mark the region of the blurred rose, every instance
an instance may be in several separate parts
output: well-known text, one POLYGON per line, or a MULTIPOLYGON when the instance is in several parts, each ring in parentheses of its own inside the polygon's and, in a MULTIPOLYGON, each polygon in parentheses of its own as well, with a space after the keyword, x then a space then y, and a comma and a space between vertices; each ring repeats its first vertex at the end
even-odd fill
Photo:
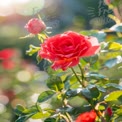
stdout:
POLYGON ((4 60, 9 59, 15 55, 15 50, 13 49, 4 49, 0 51, 0 59, 4 60))
POLYGON ((10 89, 5 91, 2 93, 10 99, 8 100, 12 100, 15 96, 15 94, 13 90, 10 89))
POLYGON ((96 116, 97 116, 95 112, 92 110, 93 111, 83 113, 78 116, 75 122, 95 122, 96 116))
POLYGON ((29 32, 33 34, 37 34, 45 30, 46 28, 46 26, 44 22, 43 21, 36 18, 34 18, 30 20, 29 21, 26 25, 25 27, 28 31, 29 32))
POLYGON ((95 54, 99 51, 100 47, 98 41, 95 37, 88 37, 81 35, 78 33, 70 31, 69 31, 62 34, 57 35, 49 38, 41 45, 41 49, 38 53, 39 56, 43 58, 48 59, 53 62, 52 68, 56 70, 57 69, 61 68, 61 69, 65 70, 69 67, 71 67, 77 65, 79 62, 79 58, 82 57, 91 56, 95 54))
POLYGON ((7 70, 15 68, 15 62, 14 62, 11 60, 4 60, 2 63, 2 67, 5 69, 9 69, 7 70))
POLYGON ((105 0, 106 5, 107 4, 110 4, 111 0, 105 0))

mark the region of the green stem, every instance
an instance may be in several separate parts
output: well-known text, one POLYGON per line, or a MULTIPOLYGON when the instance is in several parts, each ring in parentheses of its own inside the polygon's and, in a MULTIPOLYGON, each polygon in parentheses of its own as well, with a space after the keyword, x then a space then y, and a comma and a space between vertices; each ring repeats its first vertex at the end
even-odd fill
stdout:
POLYGON ((42 112, 42 109, 38 106, 38 102, 36 102, 36 107, 38 111, 38 112, 42 112))
MULTIPOLYGON (((66 111, 65 113, 64 113, 66 117, 65 118, 63 117, 66 121, 67 118, 67 122, 73 122, 71 117, 70 116, 66 111)), ((63 107, 66 107, 67 106, 67 102, 65 102, 65 97, 63 93, 62 94, 62 99, 63 97, 62 101, 63 107)))
POLYGON ((92 108, 95 112, 98 117, 101 121, 102 122, 106 122, 104 118, 104 117, 99 114, 99 111, 96 110, 94 104, 90 103, 92 108))
POLYGON ((82 85, 85 89, 85 85, 84 76, 84 72, 80 64, 78 64, 79 68, 81 72, 82 85))
POLYGON ((73 121, 68 112, 65 113, 69 121, 69 122, 73 122, 73 121))
POLYGON ((66 121, 67 122, 71 122, 65 115, 61 114, 60 113, 60 117, 64 118, 66 121))
POLYGON ((82 87, 83 85, 80 79, 77 75, 74 69, 71 67, 71 69, 77 79, 81 85, 82 87))

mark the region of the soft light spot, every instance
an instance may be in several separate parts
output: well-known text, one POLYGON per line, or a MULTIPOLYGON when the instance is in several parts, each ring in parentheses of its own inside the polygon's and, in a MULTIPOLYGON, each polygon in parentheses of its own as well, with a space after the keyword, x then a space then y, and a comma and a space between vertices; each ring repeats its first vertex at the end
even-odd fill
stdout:
POLYGON ((31 96, 31 101, 34 103, 36 103, 37 100, 39 95, 40 94, 36 93, 31 96))
POLYGON ((6 110, 6 109, 5 105, 4 105, 0 103, 0 114, 4 113, 6 110))
POLYGON ((27 82, 31 79, 31 75, 30 72, 29 72, 25 70, 21 70, 23 71, 19 71, 16 76, 19 81, 23 82, 27 82))
POLYGON ((0 103, 4 104, 5 106, 9 101, 8 97, 4 95, 0 95, 0 103))

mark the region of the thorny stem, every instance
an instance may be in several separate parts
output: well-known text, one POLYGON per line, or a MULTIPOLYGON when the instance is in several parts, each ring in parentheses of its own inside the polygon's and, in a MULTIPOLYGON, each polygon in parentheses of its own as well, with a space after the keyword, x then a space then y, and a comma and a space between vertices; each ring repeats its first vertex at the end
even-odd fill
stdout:
MULTIPOLYGON (((77 75, 74 69, 72 67, 71 69, 77 79, 81 85, 81 86, 85 88, 86 86, 84 84, 84 72, 80 64, 78 64, 79 68, 81 72, 82 77, 81 75, 82 83, 81 81, 77 75)), ((100 112, 96 110, 94 105, 88 101, 91 105, 92 108, 95 112, 101 121, 102 122, 106 122, 104 118, 98 113, 100 112)), ((71 122, 72 122, 72 121, 71 120, 71 122)))
POLYGON ((70 120, 65 116, 62 114, 60 114, 60 117, 64 118, 66 121, 66 122, 70 122, 72 121, 68 121, 70 120))
POLYGON ((73 122, 73 121, 68 112, 65 113, 69 121, 69 122, 73 122))
POLYGON ((84 73, 83 69, 79 63, 78 65, 81 72, 82 85, 85 89, 84 77, 84 73))
POLYGON ((71 67, 71 69, 77 79, 81 85, 82 87, 83 85, 80 79, 77 75, 74 69, 71 67))
MULTIPOLYGON (((67 116, 65 118, 62 116, 66 121, 67 122, 73 122, 72 119, 68 113, 69 112, 65 112, 65 116, 67 116), (67 117, 67 121, 66 119, 67 117)), ((62 101, 63 107, 66 107, 67 105, 66 101, 65 103, 65 98, 63 94, 62 95, 62 99, 63 97, 62 101)))

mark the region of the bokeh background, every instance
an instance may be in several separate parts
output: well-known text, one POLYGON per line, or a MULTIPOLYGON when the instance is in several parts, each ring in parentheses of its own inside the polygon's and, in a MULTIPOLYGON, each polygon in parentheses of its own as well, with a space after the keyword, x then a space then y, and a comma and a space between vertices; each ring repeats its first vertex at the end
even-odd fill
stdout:
MULTIPOLYGON (((42 20, 46 23, 47 27, 51 27, 50 31, 52 32, 50 36, 55 34, 65 32, 63 31, 71 30, 79 32, 83 30, 96 29, 108 28, 114 25, 114 21, 107 17, 108 14, 112 14, 112 11, 108 9, 103 0, 0 0, 0 50, 9 49, 13 51, 13 52, 10 58, 10 61, 14 62, 13 67, 9 67, 3 66, 4 62, 0 59, 0 122, 14 122, 16 118, 13 110, 17 104, 21 104, 25 106, 30 105, 35 102, 39 93, 46 89, 46 85, 42 82, 47 78, 48 78, 48 74, 44 71, 46 64, 43 62, 38 65, 35 59, 36 55, 30 57, 25 53, 31 43, 36 46, 39 46, 39 42, 37 37, 31 38, 20 39, 20 37, 23 37, 29 34, 24 27, 27 22, 32 18, 36 17, 41 16, 42 20)), ((29 122, 38 122, 38 120, 29 120, 29 122)), ((46 106, 46 104, 42 106, 46 106)))

